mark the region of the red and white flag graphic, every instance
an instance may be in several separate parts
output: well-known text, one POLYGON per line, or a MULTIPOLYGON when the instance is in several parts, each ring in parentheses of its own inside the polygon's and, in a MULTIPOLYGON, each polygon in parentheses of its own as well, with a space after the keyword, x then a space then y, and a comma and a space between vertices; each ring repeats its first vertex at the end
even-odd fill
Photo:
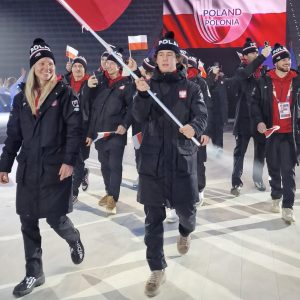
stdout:
POLYGON ((270 128, 265 130, 264 134, 266 137, 267 138, 268 138, 276 131, 280 129, 280 126, 276 125, 270 128))
MULTIPOLYGON (((104 30, 108 28, 120 17, 131 2, 131 0, 120 0, 116 1, 108 0, 64 0, 94 31, 100 31, 104 30)), ((60 2, 59 0, 56 1, 60 2)))
POLYGON ((164 0, 163 17, 163 24, 166 31, 174 31, 175 37, 181 48, 189 48, 242 47, 247 37, 251 37, 256 42, 258 46, 263 45, 265 40, 268 40, 272 45, 278 42, 282 44, 286 44, 286 0, 253 0, 249 1, 231 0, 188 0, 182 1, 168 0, 164 0))
POLYGON ((147 50, 148 48, 147 39, 147 35, 140 35, 136 36, 128 36, 129 51, 130 50, 147 50))
POLYGON ((72 47, 68 45, 67 44, 66 51, 66 57, 67 57, 73 60, 78 55, 79 51, 72 47))
POLYGON ((132 136, 133 143, 134 145, 134 147, 137 151, 140 147, 142 142, 142 132, 137 133, 136 135, 132 136))
POLYGON ((100 139, 105 138, 107 138, 112 135, 115 134, 115 131, 111 131, 107 132, 98 132, 97 134, 97 138, 93 141, 95 142, 100 139))

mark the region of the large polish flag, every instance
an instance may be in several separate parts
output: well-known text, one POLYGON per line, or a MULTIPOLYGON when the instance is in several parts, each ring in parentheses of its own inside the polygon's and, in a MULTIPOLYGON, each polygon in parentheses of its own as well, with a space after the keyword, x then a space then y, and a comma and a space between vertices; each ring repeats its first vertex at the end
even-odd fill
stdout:
POLYGON ((164 0, 163 19, 164 29, 167 31, 174 31, 176 40, 182 48, 200 48, 231 47, 242 47, 247 37, 250 37, 260 46, 264 45, 264 41, 268 41, 272 46, 277 42, 282 44, 286 44, 286 0, 250 0, 246 1, 234 0, 188 0, 184 1, 164 0))
MULTIPOLYGON (((83 0, 63 0, 91 27, 95 31, 101 31, 106 29, 110 27, 124 12, 131 2, 131 0, 83 0)), ((59 2, 61 0, 56 0, 59 2)))

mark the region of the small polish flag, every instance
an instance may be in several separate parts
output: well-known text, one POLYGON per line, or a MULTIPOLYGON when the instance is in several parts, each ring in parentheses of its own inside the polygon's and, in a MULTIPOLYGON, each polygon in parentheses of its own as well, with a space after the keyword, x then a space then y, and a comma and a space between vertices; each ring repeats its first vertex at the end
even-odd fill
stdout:
POLYGON ((129 51, 130 50, 147 50, 148 48, 147 39, 147 35, 140 35, 136 36, 128 36, 129 51))
POLYGON ((200 72, 200 74, 202 78, 206 78, 207 76, 207 74, 204 67, 204 64, 199 58, 198 63, 198 68, 200 72))
POLYGON ((268 129, 267 128, 264 132, 265 137, 266 135, 266 138, 268 138, 276 131, 280 129, 280 126, 276 125, 272 127, 268 129))
POLYGON ((111 131, 109 132, 98 132, 97 134, 97 138, 93 141, 95 142, 100 139, 109 137, 110 136, 115 133, 115 131, 111 131))
POLYGON ((69 59, 73 59, 78 55, 79 51, 72 47, 68 45, 67 44, 66 51, 66 57, 71 58, 69 59))
POLYGON ((142 142, 142 132, 137 133, 136 135, 132 136, 133 143, 134 145, 134 147, 137 151, 140 147, 142 142))

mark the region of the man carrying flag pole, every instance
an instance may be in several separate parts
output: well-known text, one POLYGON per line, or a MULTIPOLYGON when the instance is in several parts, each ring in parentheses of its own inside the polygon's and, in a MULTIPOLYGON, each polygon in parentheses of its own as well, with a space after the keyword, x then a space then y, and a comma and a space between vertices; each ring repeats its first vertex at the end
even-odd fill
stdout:
MULTIPOLYGON (((115 59, 121 66, 128 70, 131 76, 135 79, 139 78, 138 77, 133 71, 131 71, 129 67, 114 52, 110 45, 103 40, 88 24, 75 10, 74 8, 76 5, 72 1, 68 0, 69 1, 61 0, 57 0, 69 13, 73 15, 73 17, 93 35, 106 49, 115 59), (73 8, 66 2, 72 2, 73 6, 73 8)), ((147 91, 147 92, 171 119, 177 124, 179 128, 183 128, 183 125, 171 112, 155 94, 150 90, 147 91)), ((198 146, 200 146, 200 142, 194 137, 190 139, 198 146)))
POLYGON ((145 219, 145 233, 146 255, 151 274, 145 285, 145 295, 154 297, 159 291, 160 286, 165 280, 165 269, 167 265, 164 254, 163 245, 163 222, 166 217, 166 207, 174 208, 179 218, 179 234, 177 242, 177 250, 182 256, 189 251, 191 240, 190 234, 194 231, 196 222, 196 203, 199 199, 197 175, 197 153, 198 147, 191 142, 192 137, 200 138, 206 128, 207 118, 207 112, 200 86, 188 80, 183 72, 177 69, 177 65, 181 59, 179 47, 171 31, 160 41, 156 49, 155 58, 157 66, 149 84, 142 78, 136 80, 136 85, 138 92, 134 99, 132 113, 136 121, 143 124, 143 137, 138 160, 139 185, 138 190, 138 201, 144 205, 145 219), (178 130, 171 120, 154 102, 150 101, 148 91, 150 87, 163 99, 164 103, 178 118, 185 125, 178 130))

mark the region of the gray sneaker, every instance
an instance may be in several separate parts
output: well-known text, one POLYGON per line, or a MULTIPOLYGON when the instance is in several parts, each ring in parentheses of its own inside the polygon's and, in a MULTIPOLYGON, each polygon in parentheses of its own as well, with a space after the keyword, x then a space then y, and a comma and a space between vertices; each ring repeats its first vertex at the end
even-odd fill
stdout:
POLYGON ((148 297, 152 297, 157 295, 159 293, 159 289, 161 285, 165 282, 166 279, 165 270, 154 270, 156 271, 152 271, 150 276, 146 283, 145 288, 145 293, 148 297))
POLYGON ((281 211, 280 202, 281 204, 281 199, 272 199, 271 210, 274 213, 280 213, 281 211))
POLYGON ((266 189, 266 187, 262 181, 256 182, 254 180, 254 185, 257 190, 261 191, 265 191, 266 189))
POLYGON ((182 255, 186 254, 189 250, 191 241, 191 238, 189 234, 187 237, 185 237, 180 234, 177 239, 177 246, 178 252, 182 255))
POLYGON ((230 193, 236 197, 238 197, 240 194, 242 186, 240 185, 236 185, 232 187, 230 191, 230 193))
POLYGON ((287 208, 282 208, 282 219, 288 223, 290 223, 295 222, 295 218, 294 214, 293 209, 287 208))

